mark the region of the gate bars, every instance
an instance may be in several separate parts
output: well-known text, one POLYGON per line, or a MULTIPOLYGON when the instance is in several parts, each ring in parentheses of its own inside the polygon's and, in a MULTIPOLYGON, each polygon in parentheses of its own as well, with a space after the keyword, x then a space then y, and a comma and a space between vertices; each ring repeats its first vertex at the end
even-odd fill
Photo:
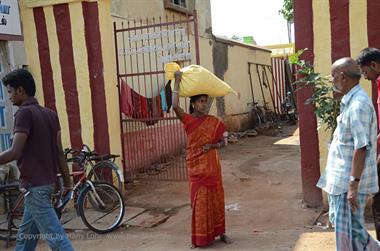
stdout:
MULTIPOLYGON (((176 60, 182 67, 192 63, 200 64, 198 31, 197 22, 197 14, 194 10, 194 15, 183 17, 182 15, 163 18, 121 22, 121 28, 114 21, 114 32, 119 101, 120 107, 120 121, 123 158, 123 168, 127 180, 146 178, 161 180, 187 180, 187 172, 184 157, 185 153, 186 137, 182 125, 172 110, 166 109, 171 102, 170 89, 170 83, 165 83, 164 70, 164 63, 176 60)), ((187 99, 180 99, 180 106, 187 110, 187 99)))

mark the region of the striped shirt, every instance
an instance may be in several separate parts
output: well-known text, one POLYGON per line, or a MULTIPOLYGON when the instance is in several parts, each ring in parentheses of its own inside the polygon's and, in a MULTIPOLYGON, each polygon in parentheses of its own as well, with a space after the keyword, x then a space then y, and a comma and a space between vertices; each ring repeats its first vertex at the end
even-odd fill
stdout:
POLYGON ((349 178, 351 174, 353 154, 355 149, 366 148, 365 166, 360 179, 358 192, 364 194, 373 194, 379 191, 378 185, 376 155, 377 119, 371 99, 358 83, 342 99, 341 103, 340 114, 337 118, 337 127, 334 132, 333 139, 329 149, 327 164, 324 172, 316 185, 331 195, 338 195, 348 192, 349 178))

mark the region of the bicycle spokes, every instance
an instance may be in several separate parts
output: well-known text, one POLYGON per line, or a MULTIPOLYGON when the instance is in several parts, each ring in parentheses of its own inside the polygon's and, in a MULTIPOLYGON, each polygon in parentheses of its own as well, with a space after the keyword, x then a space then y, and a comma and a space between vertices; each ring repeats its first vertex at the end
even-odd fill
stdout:
POLYGON ((124 213, 124 205, 123 200, 120 194, 117 189, 109 184, 105 183, 90 183, 90 186, 82 193, 80 204, 81 216, 86 225, 91 229, 98 232, 106 232, 110 231, 115 228, 121 223, 122 217, 124 213))

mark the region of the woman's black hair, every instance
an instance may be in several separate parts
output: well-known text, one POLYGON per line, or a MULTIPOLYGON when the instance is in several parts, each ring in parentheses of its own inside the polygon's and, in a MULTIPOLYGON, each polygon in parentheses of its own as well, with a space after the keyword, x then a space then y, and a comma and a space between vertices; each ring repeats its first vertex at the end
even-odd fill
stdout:
POLYGON ((190 99, 190 103, 189 112, 190 114, 194 113, 194 108, 192 104, 193 104, 199 99, 202 97, 208 97, 208 95, 206 94, 198 94, 200 95, 191 96, 190 99))

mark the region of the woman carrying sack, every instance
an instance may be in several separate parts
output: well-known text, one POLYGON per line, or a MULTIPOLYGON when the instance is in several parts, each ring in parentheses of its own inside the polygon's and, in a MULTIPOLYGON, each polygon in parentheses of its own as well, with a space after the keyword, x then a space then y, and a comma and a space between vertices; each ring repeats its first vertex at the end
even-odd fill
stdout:
POLYGON ((225 146, 225 140, 223 135, 225 131, 225 126, 219 119, 206 113, 206 108, 209 95, 203 94, 190 97, 190 114, 184 112, 179 105, 179 85, 181 81, 182 72, 178 71, 175 74, 175 79, 172 97, 172 102, 173 108, 177 116, 182 122, 187 135, 187 151, 186 160, 189 176, 192 213, 192 248, 206 246, 212 243, 218 235, 223 242, 228 244, 233 243, 225 233, 225 213, 224 192, 222 184, 221 169, 220 161, 217 150, 225 146))

